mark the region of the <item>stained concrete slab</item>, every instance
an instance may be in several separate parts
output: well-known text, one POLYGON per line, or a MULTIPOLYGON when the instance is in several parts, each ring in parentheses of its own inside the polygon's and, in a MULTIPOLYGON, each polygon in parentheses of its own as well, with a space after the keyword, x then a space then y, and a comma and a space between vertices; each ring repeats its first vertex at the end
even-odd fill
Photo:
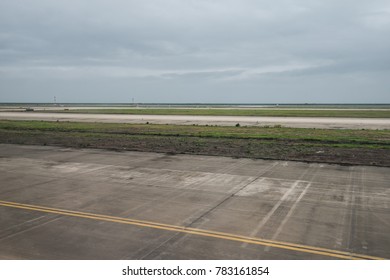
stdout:
MULTIPOLYGON (((390 258, 390 168, 330 165, 325 164, 259 160, 187 155, 169 155, 153 153, 127 152, 51 147, 13 145, 1 144, 0 149, 0 201, 6 201, 111 216, 226 233, 356 253, 385 258, 390 258)), ((209 236, 202 236, 163 229, 111 222, 17 208, 0 205, 0 259, 329 259, 331 256, 233 241, 209 236)))

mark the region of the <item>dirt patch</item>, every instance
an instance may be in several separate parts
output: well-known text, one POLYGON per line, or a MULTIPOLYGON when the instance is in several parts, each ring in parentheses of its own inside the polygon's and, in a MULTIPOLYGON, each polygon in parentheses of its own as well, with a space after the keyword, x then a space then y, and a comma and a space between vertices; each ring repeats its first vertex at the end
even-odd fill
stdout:
POLYGON ((7 131, 3 130, 0 134, 0 143, 47 145, 55 145, 67 147, 84 148, 97 148, 119 150, 126 150, 152 152, 158 152, 172 154, 191 154, 225 156, 241 158, 249 158, 302 161, 359 165, 390 166, 390 149, 368 148, 360 148, 336 147, 326 143, 316 143, 299 140, 279 140, 245 139, 214 138, 175 136, 141 135, 122 135, 87 133, 51 132, 23 131, 7 131))

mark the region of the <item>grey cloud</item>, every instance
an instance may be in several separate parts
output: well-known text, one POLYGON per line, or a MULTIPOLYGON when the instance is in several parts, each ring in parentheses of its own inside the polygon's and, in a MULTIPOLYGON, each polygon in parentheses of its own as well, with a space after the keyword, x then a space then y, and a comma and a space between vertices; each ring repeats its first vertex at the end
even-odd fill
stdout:
POLYGON ((0 101, 24 100, 28 96, 33 100, 45 101, 54 91, 61 92, 64 102, 82 98, 91 102, 95 99, 101 102, 118 102, 131 91, 140 101, 157 102, 196 102, 241 102, 237 98, 242 97, 242 102, 284 102, 293 102, 298 99, 302 102, 342 102, 358 102, 366 98, 351 94, 350 88, 363 95, 369 91, 368 85, 375 85, 374 102, 390 102, 388 81, 382 78, 389 74, 390 24, 389 18, 390 6, 386 0, 363 1, 307 0, 280 0, 276 1, 244 0, 174 0, 160 1, 98 0, 94 1, 80 0, 57 1, 45 0, 28 1, 2 0, 0 6, 0 101), (347 78, 351 75, 360 75, 367 85, 358 87, 356 80, 347 78), (321 78, 332 86, 320 83, 321 78), (267 91, 267 96, 256 94, 267 91), (95 84, 102 84, 97 91, 95 84), (48 84, 46 89, 40 83, 48 84))

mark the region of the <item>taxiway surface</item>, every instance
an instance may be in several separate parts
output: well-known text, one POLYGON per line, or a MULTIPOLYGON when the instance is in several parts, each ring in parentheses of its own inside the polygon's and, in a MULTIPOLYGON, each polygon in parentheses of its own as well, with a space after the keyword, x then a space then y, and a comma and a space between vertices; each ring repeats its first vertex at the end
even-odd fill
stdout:
POLYGON ((331 165, 187 155, 170 155, 154 153, 128 152, 0 144, 0 259, 351 259, 390 258, 390 168, 331 165))

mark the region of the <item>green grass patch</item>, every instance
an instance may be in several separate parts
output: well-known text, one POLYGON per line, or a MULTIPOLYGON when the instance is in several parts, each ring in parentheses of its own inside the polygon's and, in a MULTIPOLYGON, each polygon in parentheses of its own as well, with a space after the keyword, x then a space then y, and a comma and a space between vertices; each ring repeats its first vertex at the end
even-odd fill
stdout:
POLYGON ((285 140, 316 143, 344 145, 348 146, 365 145, 372 148, 379 147, 390 148, 390 130, 345 130, 323 129, 295 128, 279 127, 242 127, 210 126, 166 125, 144 124, 91 123, 63 122, 31 121, 5 121, 0 121, 0 130, 6 130, 29 131, 81 133, 90 134, 129 135, 169 136, 174 137, 191 137, 210 138, 251 139, 274 140, 285 140))
POLYGON ((0 121, 0 143, 34 145, 50 145, 77 148, 92 148, 111 149, 119 151, 128 150, 146 152, 160 152, 168 155, 177 154, 189 154, 223 156, 283 160, 296 160, 300 161, 381 166, 390 166, 390 130, 338 130, 271 127, 234 127, 198 126, 138 124, 85 123, 65 122, 29 121, 0 121))
POLYGON ((130 114, 153 115, 194 115, 217 116, 264 116, 287 117, 335 117, 358 118, 390 118, 390 110, 377 110, 341 109, 337 110, 327 109, 316 110, 310 109, 269 109, 265 108, 247 109, 231 109, 201 108, 203 109, 195 108, 196 109, 190 108, 186 109, 182 108, 131 108, 127 109, 82 109, 60 110, 47 110, 43 112, 81 113, 110 114, 130 114))

